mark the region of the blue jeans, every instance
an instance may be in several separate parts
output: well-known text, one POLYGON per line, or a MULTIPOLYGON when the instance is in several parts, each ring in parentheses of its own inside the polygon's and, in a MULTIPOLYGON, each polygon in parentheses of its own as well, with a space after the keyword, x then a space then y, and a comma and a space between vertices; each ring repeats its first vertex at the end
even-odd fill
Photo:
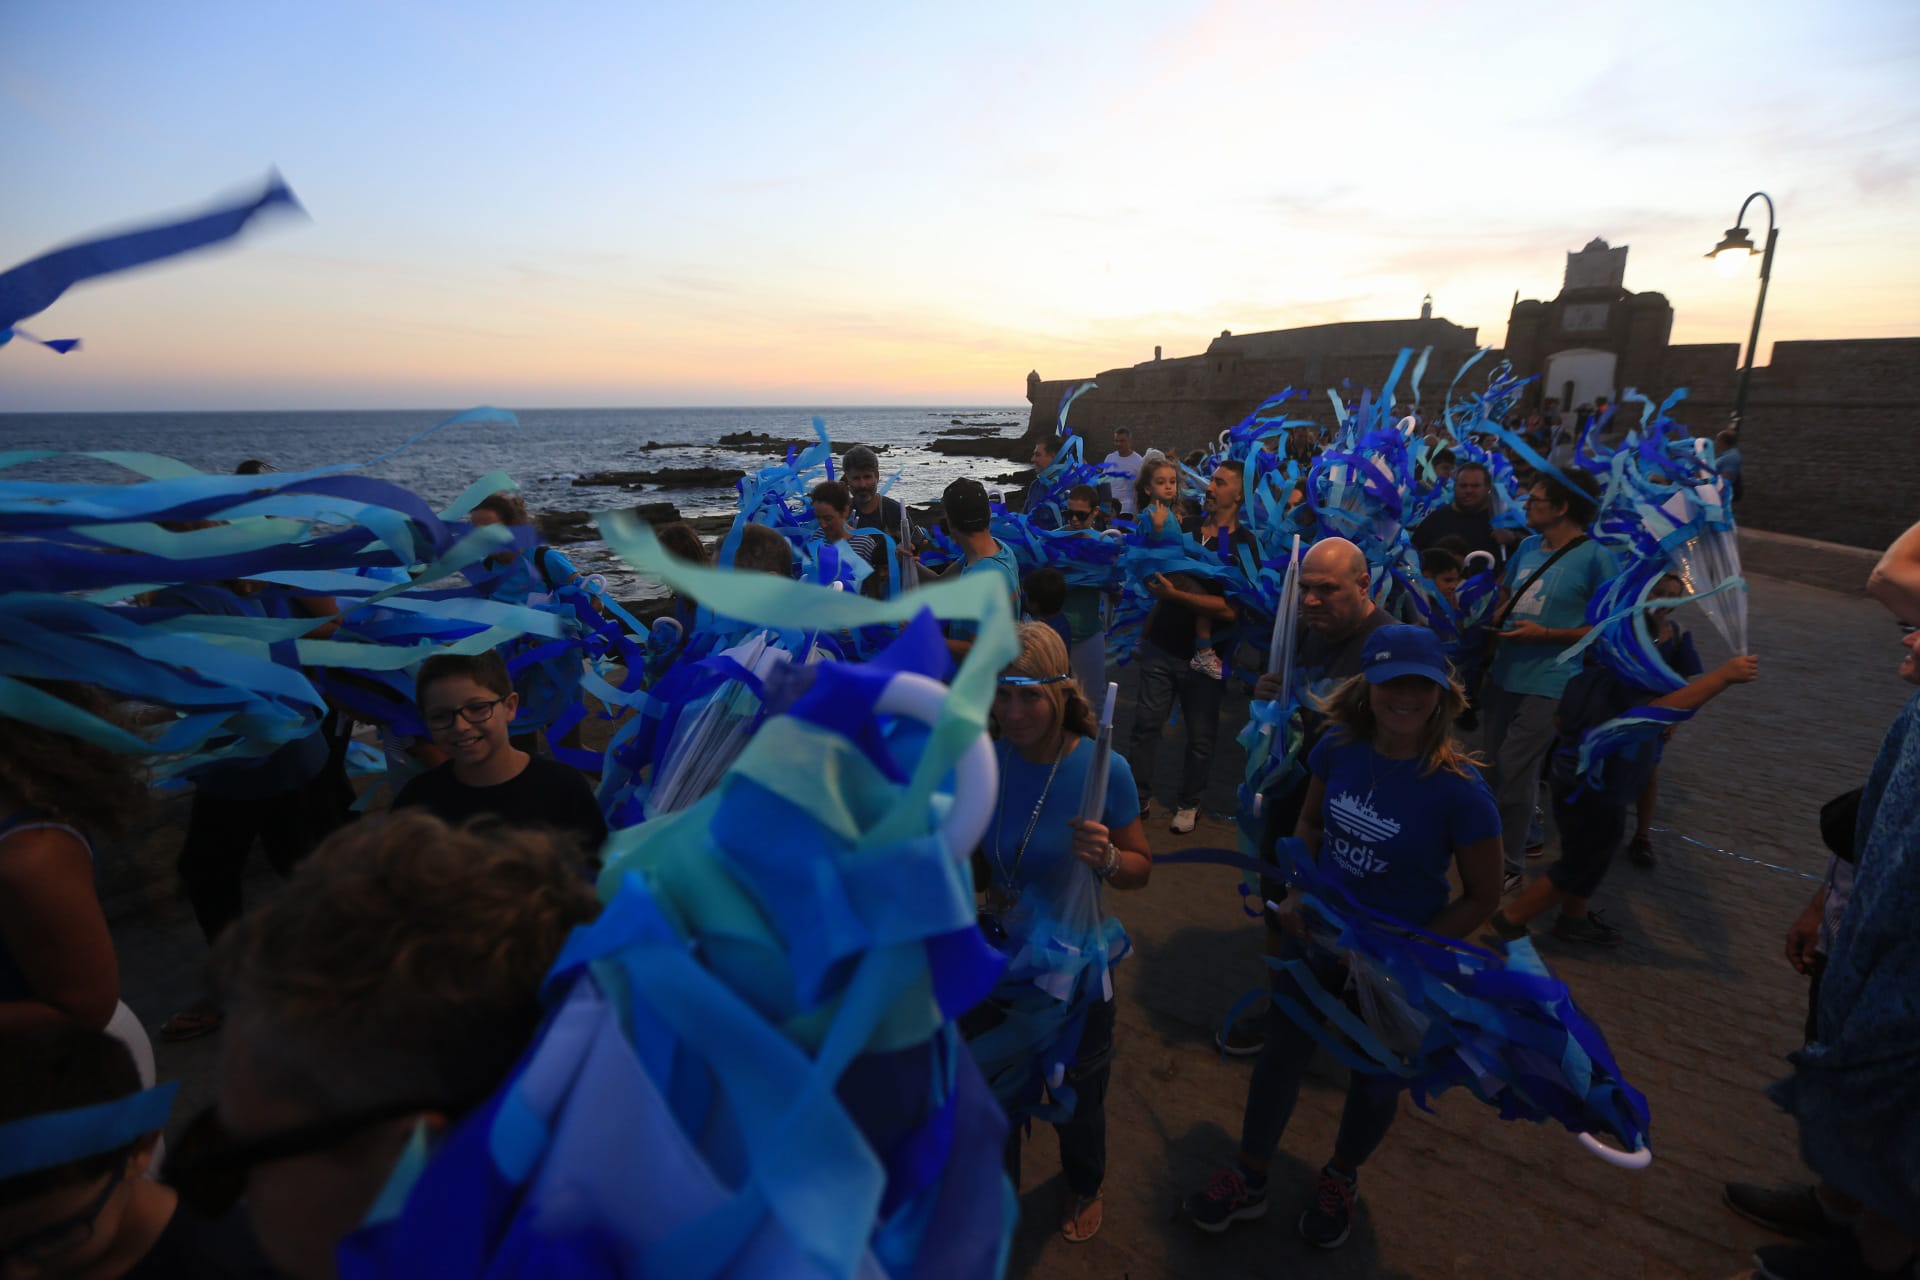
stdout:
POLYGON ((1219 725, 1225 683, 1192 669, 1188 663, 1144 641, 1139 647, 1136 659, 1139 674, 1133 722, 1126 757, 1133 773, 1143 808, 1151 797, 1154 760, 1162 731, 1170 718, 1176 694, 1185 726, 1186 750, 1176 808, 1198 808, 1205 791, 1219 725))
MULTIPOLYGON (((1076 1106, 1070 1119, 1055 1125, 1065 1183, 1076 1196, 1091 1197, 1102 1189, 1106 1164, 1106 1128, 1105 1105, 1111 1075, 1116 1017, 1116 1001, 1108 1000, 1089 1009, 1075 1064, 1066 1074, 1076 1093, 1076 1106)), ((1022 1139, 1027 1122, 1017 1117, 1011 1121, 1004 1150, 1004 1165, 1015 1188, 1019 1187, 1022 1139)))
MULTIPOLYGON (((1318 1046, 1312 1035, 1270 1003, 1264 1047, 1255 1062, 1250 1080, 1241 1141, 1241 1157, 1264 1165, 1272 1158, 1296 1104, 1301 1080, 1318 1046)), ((1377 1149, 1395 1119, 1403 1083, 1398 1077, 1351 1071, 1334 1150, 1334 1161, 1344 1168, 1356 1169, 1377 1149)), ((1322 951, 1310 951, 1296 939, 1288 935, 1281 948, 1280 959, 1307 958, 1313 975, 1324 989, 1336 995, 1344 989, 1345 963, 1322 951)), ((1272 971, 1272 987, 1311 1012, 1312 1006, 1291 975, 1277 971, 1272 971)))

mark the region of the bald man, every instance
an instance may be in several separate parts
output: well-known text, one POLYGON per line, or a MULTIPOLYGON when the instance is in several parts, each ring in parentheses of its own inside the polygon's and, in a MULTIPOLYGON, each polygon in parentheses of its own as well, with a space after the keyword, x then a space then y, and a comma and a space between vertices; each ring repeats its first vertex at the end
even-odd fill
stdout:
MULTIPOLYGON (((1361 671, 1368 637, 1395 619, 1375 605, 1370 595, 1370 568, 1363 552, 1347 538, 1329 537, 1314 544, 1303 557, 1299 579, 1302 630, 1294 651, 1294 680, 1305 704, 1307 695, 1322 696, 1361 671)), ((1277 864, 1277 840, 1294 834, 1310 781, 1304 773, 1295 782, 1282 784, 1262 795, 1261 857, 1277 864)), ((1216 1036, 1220 1047, 1228 1054, 1245 1057, 1259 1053, 1264 1044, 1265 1015, 1250 1012, 1216 1036)), ((1299 759, 1304 760, 1324 729, 1325 721, 1310 705, 1303 713, 1304 739, 1299 759)), ((1257 681, 1255 698, 1270 700, 1279 694, 1281 673, 1269 672, 1257 681)), ((1280 935, 1278 915, 1269 909, 1266 913, 1268 953, 1275 953, 1280 935)), ((1262 892, 1269 901, 1284 901, 1286 887, 1278 879, 1263 881, 1262 892)))

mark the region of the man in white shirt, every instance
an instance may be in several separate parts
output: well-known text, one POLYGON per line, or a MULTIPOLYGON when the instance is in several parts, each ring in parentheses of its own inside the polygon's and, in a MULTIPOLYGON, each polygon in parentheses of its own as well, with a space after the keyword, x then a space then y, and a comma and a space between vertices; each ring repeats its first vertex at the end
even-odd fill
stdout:
POLYGON ((1135 483, 1145 460, 1143 455, 1134 451, 1129 428, 1121 427, 1114 431, 1115 450, 1104 459, 1103 468, 1109 479, 1117 510, 1121 515, 1130 517, 1136 514, 1136 500, 1135 483))

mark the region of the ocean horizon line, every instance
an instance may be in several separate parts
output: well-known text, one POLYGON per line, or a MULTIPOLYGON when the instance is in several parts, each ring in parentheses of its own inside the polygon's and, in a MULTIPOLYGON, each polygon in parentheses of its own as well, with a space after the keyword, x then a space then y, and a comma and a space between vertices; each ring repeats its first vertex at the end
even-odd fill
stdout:
MULTIPOLYGON (((949 401, 912 403, 776 404, 626 405, 521 406, 492 405, 516 413, 643 412, 787 412, 822 414, 845 410, 899 410, 1013 412, 1030 411, 1031 405, 949 401)), ((264 414, 407 413, 451 415, 488 404, 481 402, 462 406, 274 408, 155 409, 137 408, 97 409, 0 409, 0 417, 97 416, 136 414, 156 416, 190 416, 264 414)))

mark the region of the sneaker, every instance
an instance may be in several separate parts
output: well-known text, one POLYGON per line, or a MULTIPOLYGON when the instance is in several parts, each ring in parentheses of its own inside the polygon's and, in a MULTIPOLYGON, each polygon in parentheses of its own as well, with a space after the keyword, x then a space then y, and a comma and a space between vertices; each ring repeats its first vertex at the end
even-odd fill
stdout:
POLYGON ((1755 1280, 1913 1280, 1915 1265, 1912 1259, 1891 1272, 1875 1271, 1868 1268, 1850 1231, 1822 1241, 1763 1245, 1753 1252, 1755 1280))
POLYGON ((1188 1196, 1183 1203, 1183 1211, 1194 1226, 1211 1233, 1222 1233, 1235 1221, 1254 1220, 1265 1216, 1268 1209, 1266 1181, 1263 1176, 1257 1185, 1250 1185, 1245 1171, 1235 1167, 1216 1172, 1205 1188, 1188 1196))
POLYGON ((1529 843, 1525 850, 1525 857, 1530 860, 1537 860, 1544 857, 1544 842, 1538 843, 1529 843))
POLYGON ((1216 1046, 1227 1056, 1244 1057, 1256 1056, 1263 1050, 1265 1043, 1265 1034, 1259 1018, 1245 1017, 1239 1021, 1217 1032, 1215 1036, 1216 1046))
POLYGON ((1772 1187, 1741 1183, 1727 1183, 1723 1189, 1723 1201, 1726 1206, 1750 1221, 1776 1233, 1806 1240, 1823 1239, 1844 1230, 1845 1224, 1828 1215, 1811 1185, 1799 1184, 1772 1187))
POLYGON ((1179 834, 1191 833, 1195 829, 1198 813, 1197 807, 1182 807, 1177 809, 1171 821, 1169 829, 1172 833, 1179 834))
POLYGON ((1524 876, 1518 872, 1507 872, 1503 880, 1503 895, 1513 895, 1519 893, 1525 886, 1524 876))
POLYGON ((1615 947, 1624 943, 1624 933, 1604 921, 1602 911, 1593 910, 1583 917, 1570 917, 1564 914, 1560 915, 1553 926, 1552 932, 1555 937, 1563 940, 1581 942, 1603 947, 1615 947))
POLYGON ((1190 663, 1190 668, 1216 680, 1224 680, 1224 671, 1222 663, 1216 652, 1210 649, 1198 649, 1190 663))
POLYGON ((1298 1222, 1299 1233, 1309 1243, 1324 1249, 1336 1248, 1347 1240, 1351 1232, 1352 1214, 1358 1199, 1357 1180, 1340 1173, 1328 1164, 1316 1177, 1313 1188, 1313 1202, 1302 1214, 1298 1222))
POLYGON ((1637 835, 1631 841, 1627 849, 1629 861, 1635 865, 1644 868, 1652 868, 1655 864, 1655 857, 1649 837, 1637 835))

